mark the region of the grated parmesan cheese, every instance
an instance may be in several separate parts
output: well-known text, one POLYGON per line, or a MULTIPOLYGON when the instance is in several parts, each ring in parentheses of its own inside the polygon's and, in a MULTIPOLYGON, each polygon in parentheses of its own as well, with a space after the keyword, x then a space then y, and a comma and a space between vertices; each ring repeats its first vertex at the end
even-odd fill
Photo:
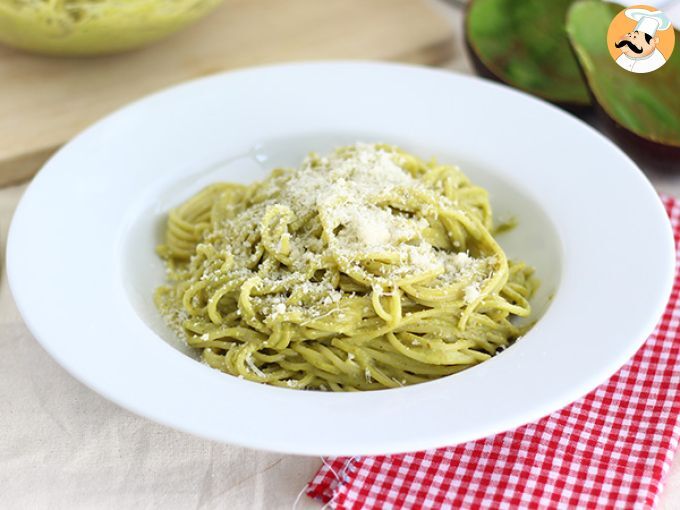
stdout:
POLYGON ((480 294, 480 286, 478 282, 473 282, 473 283, 465 287, 464 294, 464 299, 467 304, 474 302, 478 298, 480 294))
MULTIPOLYGON (((326 274, 317 279, 306 274, 310 265, 322 266, 324 258, 331 256, 370 281, 377 292, 393 288, 396 280, 413 277, 425 272, 433 273, 429 285, 435 287, 460 282, 465 284, 463 300, 468 304, 477 298, 495 260, 473 257, 467 252, 457 253, 435 248, 424 234, 435 220, 437 208, 427 203, 416 215, 389 206, 390 197, 407 197, 413 193, 424 193, 445 207, 458 207, 425 181, 415 178, 401 166, 405 163, 399 154, 384 150, 373 144, 358 143, 322 157, 311 153, 298 170, 280 169, 258 189, 252 205, 227 216, 221 227, 214 230, 208 240, 218 249, 226 250, 234 262, 228 272, 229 279, 243 284, 255 274, 262 279, 256 289, 278 287, 287 291, 279 293, 253 293, 249 298, 265 316, 264 321, 274 320, 285 314, 299 314, 309 321, 334 313, 337 321, 349 318, 338 308, 328 309, 346 295, 326 274), (275 266, 262 273, 248 265, 266 228, 262 219, 273 205, 289 210, 291 217, 311 227, 279 233, 277 249, 291 261, 289 266, 275 266), (368 270, 365 263, 366 254, 377 254, 376 260, 386 257, 389 263, 375 264, 368 270), (321 221, 332 228, 333 235, 319 236, 321 221)), ((201 280, 218 281, 225 276, 219 268, 206 266, 201 280)), ((247 363, 250 370, 259 375, 257 367, 249 357, 247 363)), ((203 305, 194 299, 194 307, 203 305)))
POLYGON ((390 233, 388 224, 381 219, 378 215, 369 216, 362 219, 356 215, 353 219, 353 225, 356 230, 359 242, 367 246, 379 246, 387 243, 390 239, 390 233))

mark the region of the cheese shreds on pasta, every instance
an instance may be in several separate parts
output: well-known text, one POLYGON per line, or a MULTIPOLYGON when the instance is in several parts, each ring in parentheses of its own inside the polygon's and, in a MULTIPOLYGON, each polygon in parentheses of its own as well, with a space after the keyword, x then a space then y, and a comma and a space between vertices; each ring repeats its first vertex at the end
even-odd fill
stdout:
POLYGON ((492 235, 492 214, 486 190, 474 185, 454 166, 424 161, 391 145, 356 143, 323 156, 311 153, 298 169, 274 169, 265 180, 249 185, 218 183, 206 188, 169 213, 165 241, 157 251, 167 261, 168 283, 156 290, 155 301, 171 327, 182 334, 188 345, 201 350, 202 359, 212 367, 246 379, 284 387, 344 391, 380 389, 418 383, 448 375, 485 361, 521 336, 527 328, 512 319, 530 315, 530 299, 536 287, 532 269, 523 263, 509 261, 492 235))

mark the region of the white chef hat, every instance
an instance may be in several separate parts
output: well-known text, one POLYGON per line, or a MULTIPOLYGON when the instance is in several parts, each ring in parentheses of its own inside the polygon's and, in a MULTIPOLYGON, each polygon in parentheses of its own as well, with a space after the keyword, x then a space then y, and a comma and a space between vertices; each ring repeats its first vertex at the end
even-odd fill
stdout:
POLYGON ((625 16, 638 22, 634 30, 648 34, 653 37, 656 34, 657 30, 664 30, 670 27, 671 23, 670 19, 661 11, 650 11, 639 8, 633 8, 625 10, 625 16))

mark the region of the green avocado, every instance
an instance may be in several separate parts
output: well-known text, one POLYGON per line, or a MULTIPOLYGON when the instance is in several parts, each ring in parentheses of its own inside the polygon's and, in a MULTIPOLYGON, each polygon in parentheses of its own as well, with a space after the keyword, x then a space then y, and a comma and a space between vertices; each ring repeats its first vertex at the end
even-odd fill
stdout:
MULTIPOLYGON (((572 4, 567 17, 567 32, 597 107, 613 121, 616 127, 630 133, 635 137, 653 143, 647 148, 648 152, 672 149, 677 156, 680 152, 680 55, 667 56, 667 62, 657 70, 647 73, 632 73, 618 66, 610 54, 607 45, 607 32, 611 21, 624 7, 617 4, 595 0, 583 0, 572 4)), ((680 41, 677 30, 675 32, 676 42, 680 41)))
POLYGON ((566 14, 573 0, 473 0, 468 8, 465 24, 467 44, 478 70, 512 86, 566 107, 585 107, 591 103, 588 91, 569 43, 565 29, 566 14))

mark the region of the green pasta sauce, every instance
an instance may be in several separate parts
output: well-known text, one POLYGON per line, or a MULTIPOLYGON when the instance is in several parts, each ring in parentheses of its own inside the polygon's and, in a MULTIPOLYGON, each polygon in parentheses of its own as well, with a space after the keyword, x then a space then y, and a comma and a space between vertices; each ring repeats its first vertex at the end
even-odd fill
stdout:
POLYGON ((492 235, 492 214, 486 191, 472 184, 456 167, 426 161, 386 144, 357 144, 343 147, 324 157, 311 153, 298 169, 275 169, 267 179, 251 185, 220 183, 209 186, 169 213, 165 242, 157 249, 168 265, 168 283, 155 291, 156 304, 169 323, 213 368, 253 381, 292 388, 349 391, 389 388, 427 381, 455 373, 486 360, 521 336, 529 326, 517 326, 512 317, 527 317, 536 284, 532 269, 523 263, 509 261, 492 235))

